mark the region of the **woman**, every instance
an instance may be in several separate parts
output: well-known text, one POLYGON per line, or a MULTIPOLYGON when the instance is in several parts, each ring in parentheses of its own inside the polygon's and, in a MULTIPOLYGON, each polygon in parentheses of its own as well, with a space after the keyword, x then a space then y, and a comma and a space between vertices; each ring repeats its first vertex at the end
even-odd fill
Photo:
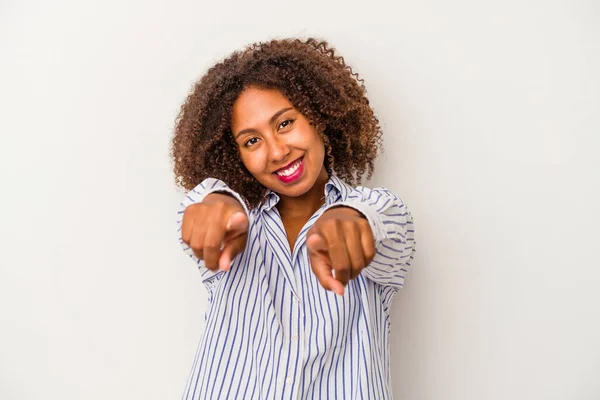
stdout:
POLYGON ((206 325, 185 390, 183 399, 391 398, 389 346, 389 308, 409 266, 414 246, 412 219, 403 202, 388 190, 354 187, 366 172, 370 178, 381 141, 381 131, 361 80, 325 41, 286 39, 254 44, 211 67, 194 87, 178 117, 172 145, 172 155, 178 183, 189 190, 180 208, 179 228, 185 252, 196 262, 209 295, 206 325))

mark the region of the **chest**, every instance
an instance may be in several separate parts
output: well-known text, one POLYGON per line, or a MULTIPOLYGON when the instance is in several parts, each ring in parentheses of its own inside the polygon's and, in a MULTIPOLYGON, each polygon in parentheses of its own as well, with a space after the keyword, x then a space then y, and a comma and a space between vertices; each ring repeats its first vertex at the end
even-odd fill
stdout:
POLYGON ((298 219, 285 219, 285 218, 281 220, 287 243, 291 253, 293 253, 295 244, 302 229, 305 226, 309 219, 308 218, 304 219, 296 218, 298 219))

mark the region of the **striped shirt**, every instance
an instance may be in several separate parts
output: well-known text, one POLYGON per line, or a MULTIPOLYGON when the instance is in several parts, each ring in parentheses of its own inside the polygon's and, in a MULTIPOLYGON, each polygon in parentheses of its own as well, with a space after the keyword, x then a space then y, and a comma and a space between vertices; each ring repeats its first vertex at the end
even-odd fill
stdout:
POLYGON ((354 188, 332 175, 325 187, 325 203, 309 220, 299 234, 292 253, 276 204, 280 197, 274 192, 269 192, 264 202, 255 209, 248 210, 241 198, 220 180, 209 178, 186 194, 179 211, 179 230, 184 209, 191 204, 199 202, 208 194, 217 191, 228 191, 241 202, 249 218, 249 232, 245 250, 234 259, 229 271, 209 271, 180 238, 184 250, 196 263, 209 294, 205 320, 206 324, 183 395, 184 400, 209 399, 391 399, 389 336, 390 332, 389 307, 395 294, 402 285, 414 251, 414 233, 411 215, 402 201, 387 189, 354 188), (307 232, 326 209, 344 204, 357 210, 368 218, 376 243, 376 254, 371 264, 346 286, 344 296, 323 289, 311 269, 305 241, 307 232))

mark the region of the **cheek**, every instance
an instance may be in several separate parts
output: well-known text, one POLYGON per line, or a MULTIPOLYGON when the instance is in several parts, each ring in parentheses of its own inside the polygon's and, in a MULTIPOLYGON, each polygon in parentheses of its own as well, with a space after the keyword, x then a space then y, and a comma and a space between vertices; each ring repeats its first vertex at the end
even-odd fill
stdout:
POLYGON ((322 137, 318 134, 316 130, 311 126, 303 130, 301 135, 299 138, 300 143, 303 143, 302 147, 312 152, 316 155, 321 155, 325 153, 324 144, 322 137))
POLYGON ((315 152, 319 159, 320 159, 324 160, 325 156, 325 152, 326 152, 324 143, 320 136, 317 135, 314 146, 316 150, 315 152))
POLYGON ((251 152, 242 152, 241 157, 242 162, 246 168, 252 175, 256 175, 264 170, 264 161, 260 151, 255 151, 251 152))

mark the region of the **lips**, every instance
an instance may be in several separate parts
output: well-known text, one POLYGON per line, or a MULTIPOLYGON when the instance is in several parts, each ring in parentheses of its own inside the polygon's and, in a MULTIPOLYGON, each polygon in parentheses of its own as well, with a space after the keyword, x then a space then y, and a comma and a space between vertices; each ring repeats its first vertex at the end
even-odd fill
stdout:
POLYGON ((274 172, 279 176, 288 176, 292 174, 298 167, 304 158, 302 157, 296 160, 281 168, 274 172))
POLYGON ((284 167, 279 168, 275 173, 282 172, 280 171, 284 171, 289 168, 293 165, 297 163, 299 161, 301 161, 302 157, 298 158, 297 158, 293 161, 284 167))
POLYGON ((274 172, 274 174, 281 182, 286 183, 290 183, 295 181, 300 178, 303 172, 304 165, 304 161, 303 157, 302 157, 282 168, 274 172))

